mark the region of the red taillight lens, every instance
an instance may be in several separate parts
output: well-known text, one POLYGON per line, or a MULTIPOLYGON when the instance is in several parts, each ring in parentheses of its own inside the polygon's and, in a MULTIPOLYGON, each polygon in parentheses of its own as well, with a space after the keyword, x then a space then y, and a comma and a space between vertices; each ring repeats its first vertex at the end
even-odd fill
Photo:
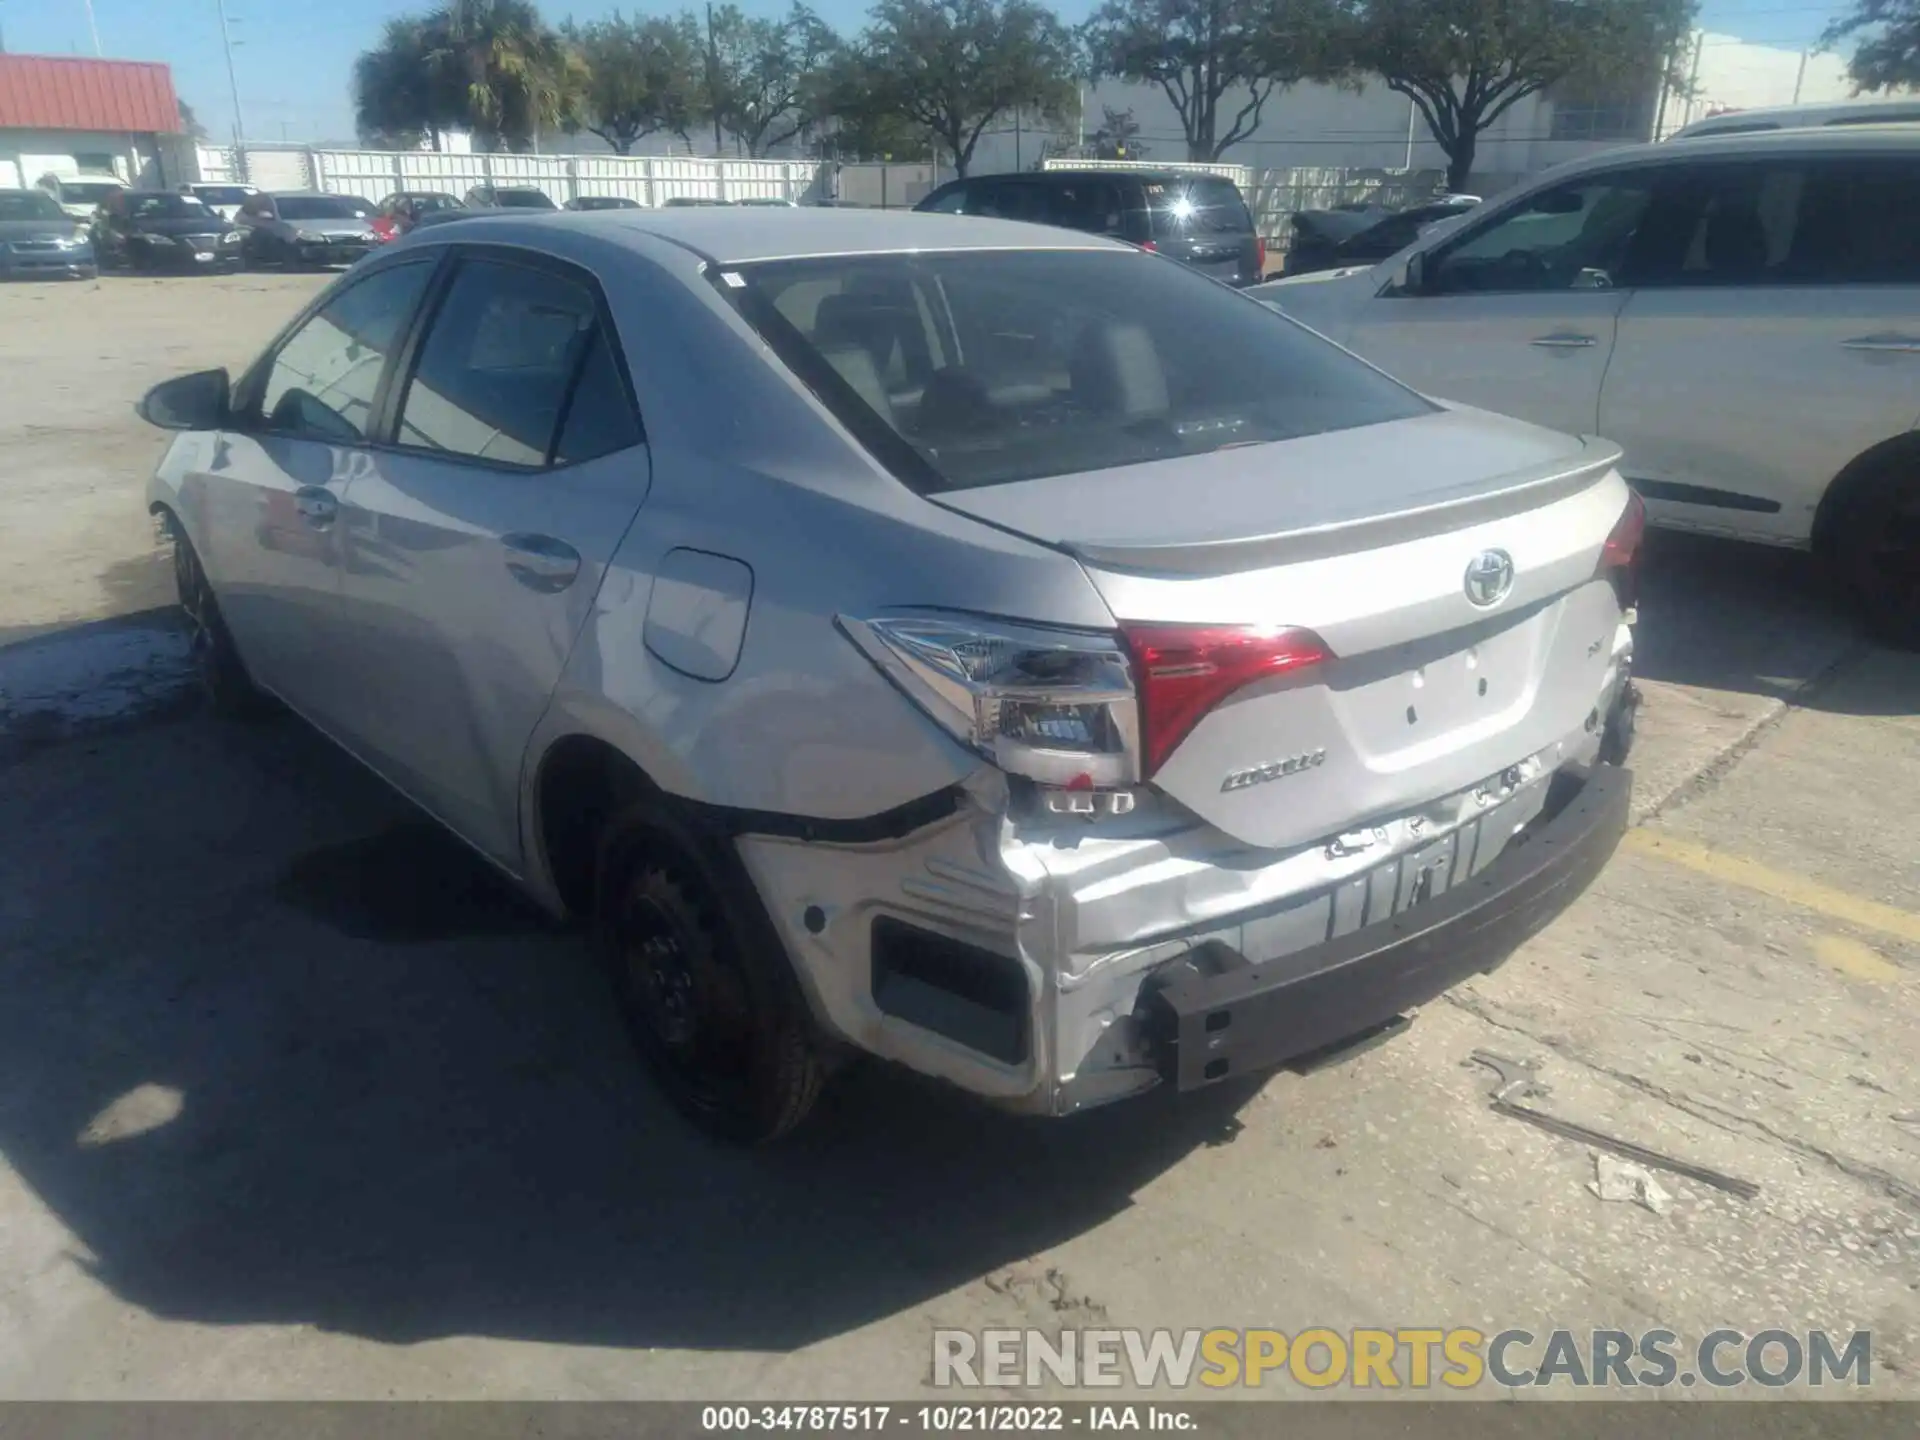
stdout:
POLYGON ((1157 242, 1150 239, 1145 241, 1139 242, 1138 247, 1144 251, 1152 253, 1157 253, 1157 242))
POLYGON ((1609 579, 1624 610, 1637 605, 1638 554, 1646 529, 1644 502, 1637 493, 1630 491, 1628 504, 1604 544, 1596 575, 1609 579))
POLYGON ((1264 237, 1256 237, 1256 264, 1255 269, 1257 277, 1264 278, 1267 259, 1267 243, 1264 237))
POLYGON ((1120 627, 1133 661, 1142 719, 1143 778, 1152 775, 1209 710, 1246 685, 1332 659, 1330 649, 1313 633, 1298 629, 1275 631, 1253 627, 1150 624, 1124 624, 1120 627))
POLYGON ((372 221, 370 227, 377 239, 384 241, 390 241, 395 237, 396 229, 394 221, 387 217, 380 217, 372 221))

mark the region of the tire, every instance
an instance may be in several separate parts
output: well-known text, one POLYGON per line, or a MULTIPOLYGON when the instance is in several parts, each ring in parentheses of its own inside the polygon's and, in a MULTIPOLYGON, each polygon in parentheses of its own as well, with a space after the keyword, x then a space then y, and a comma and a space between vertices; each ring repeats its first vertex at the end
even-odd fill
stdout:
POLYGON ((226 718, 253 719, 270 712, 273 707, 268 697, 253 685, 221 614, 213 589, 189 540, 177 534, 174 543, 174 571, 179 602, 190 626, 190 653, 198 684, 211 710, 226 718))
POLYGON ((697 854, 698 843, 659 824, 652 814, 635 813, 611 825, 600 854, 595 905, 595 941, 631 1038, 661 1088, 679 1113, 710 1135, 738 1145, 765 1144, 789 1132, 807 1115, 818 1095, 825 1071, 808 1014, 778 942, 752 898, 724 896, 717 867, 697 854))
POLYGON ((1887 465, 1861 481, 1850 496, 1836 526, 1832 557, 1840 578, 1854 598, 1869 631, 1885 643, 1904 649, 1920 650, 1920 467, 1911 463, 1887 465))

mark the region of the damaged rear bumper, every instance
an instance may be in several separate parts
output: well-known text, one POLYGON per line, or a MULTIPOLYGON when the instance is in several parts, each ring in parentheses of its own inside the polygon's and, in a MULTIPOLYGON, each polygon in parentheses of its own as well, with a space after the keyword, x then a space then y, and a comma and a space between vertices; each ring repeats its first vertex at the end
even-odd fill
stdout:
POLYGON ((1164 1084, 1198 1086, 1336 1046, 1501 961, 1572 899, 1602 867, 1626 827, 1630 772, 1596 762, 1600 734, 1547 750, 1485 782, 1358 833, 1284 852, 1249 851, 1192 819, 1144 810, 1097 831, 1026 812, 1006 792, 969 794, 954 813, 898 838, 851 846, 748 833, 735 842, 823 1031, 847 1044, 950 1082, 1012 1110, 1060 1115, 1164 1084))
POLYGON ((1263 963, 1217 943, 1156 974, 1148 1003, 1155 1013, 1149 1031, 1168 1077, 1184 1090, 1284 1064, 1373 1029, 1479 973, 1493 969, 1563 910, 1600 873, 1628 826, 1631 772, 1603 765, 1580 777, 1566 772, 1554 778, 1566 794, 1557 809, 1551 796, 1545 813, 1486 869, 1430 899, 1325 944, 1263 963))

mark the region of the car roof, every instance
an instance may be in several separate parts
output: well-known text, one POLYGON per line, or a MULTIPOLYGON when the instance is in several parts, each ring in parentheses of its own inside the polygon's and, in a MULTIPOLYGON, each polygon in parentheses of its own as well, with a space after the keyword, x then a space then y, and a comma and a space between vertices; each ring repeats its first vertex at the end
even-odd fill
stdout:
POLYGON ((373 203, 365 201, 359 196, 312 190, 276 190, 263 192, 273 199, 299 198, 358 200, 362 203, 373 203))
POLYGON ((1032 182, 1036 181, 1065 180, 1079 182, 1094 179, 1110 179, 1121 176, 1148 182, 1171 183, 1203 179, 1219 180, 1231 184, 1231 178, 1209 172, 1185 171, 1147 167, 1111 167, 1056 167, 1043 170, 969 176, 966 182, 1016 180, 1032 182))
POLYGON ((1637 163, 1674 163, 1691 160, 1833 154, 1902 156, 1920 153, 1920 125, 1909 124, 1863 125, 1831 125, 1720 135, 1705 135, 1607 149, 1541 171, 1530 182, 1493 198, 1504 202, 1510 195, 1537 190, 1542 182, 1637 163))
MULTIPOLYGON (((547 229, 582 230, 637 248, 645 236, 677 244, 721 265, 769 260, 924 251, 1063 250, 1132 250, 1130 246, 1085 232, 981 217, 952 216, 902 210, 856 210, 802 207, 723 207, 717 206, 531 214, 489 223, 489 233, 499 234, 492 225, 512 223, 531 236, 547 229)), ((443 229, 442 236, 451 241, 458 237, 443 229)))
POLYGON ((1910 122, 1920 114, 1920 100, 1854 101, 1763 107, 1732 111, 1696 120, 1681 128, 1673 138, 1719 133, 1721 127, 1758 126, 1774 129, 1795 129, 1849 122, 1860 116, 1862 124, 1910 122))

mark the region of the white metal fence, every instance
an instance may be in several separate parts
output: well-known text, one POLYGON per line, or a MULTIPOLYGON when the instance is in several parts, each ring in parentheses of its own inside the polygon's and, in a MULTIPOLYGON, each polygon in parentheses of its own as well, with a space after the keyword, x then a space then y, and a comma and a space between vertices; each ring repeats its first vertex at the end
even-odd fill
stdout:
POLYGON ((715 159, 702 157, 547 156, 326 150, 278 146, 246 146, 239 150, 201 146, 198 159, 203 180, 253 184, 263 189, 317 189, 377 201, 398 190, 429 190, 462 194, 477 186, 540 188, 559 204, 584 195, 621 196, 654 207, 673 197, 799 200, 813 194, 822 183, 823 167, 813 162, 715 159))

